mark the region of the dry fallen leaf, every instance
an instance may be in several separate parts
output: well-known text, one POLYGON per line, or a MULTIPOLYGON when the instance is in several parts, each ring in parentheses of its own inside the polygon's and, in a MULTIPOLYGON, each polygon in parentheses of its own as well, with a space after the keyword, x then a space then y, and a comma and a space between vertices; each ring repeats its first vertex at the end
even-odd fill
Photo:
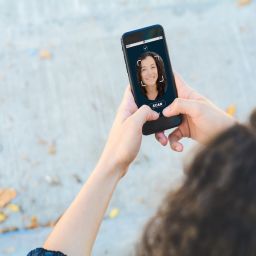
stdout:
POLYGON ((36 216, 33 216, 31 219, 30 225, 26 228, 31 229, 33 229, 39 227, 39 225, 38 220, 36 216))
POLYGON ((56 153, 56 144, 55 143, 51 143, 48 147, 48 153, 51 155, 55 155, 56 153))
POLYGON ((47 222, 45 225, 42 226, 46 227, 54 227, 59 220, 62 216, 63 215, 60 216, 55 220, 47 222))
POLYGON ((52 58, 52 54, 48 51, 50 50, 44 49, 42 50, 41 50, 39 54, 40 58, 40 59, 44 60, 48 60, 52 58))
POLYGON ((56 223, 54 221, 50 221, 48 222, 42 226, 46 227, 54 227, 56 223))
POLYGON ((251 0, 238 0, 238 4, 241 6, 246 5, 251 3, 251 0))
POLYGON ((18 205, 11 203, 13 204, 9 204, 5 207, 7 208, 13 212, 19 212, 20 211, 20 207, 18 205))
POLYGON ((116 218, 119 214, 120 212, 121 211, 117 208, 113 208, 110 212, 109 214, 109 218, 112 219, 116 218))
POLYGON ((236 106, 233 104, 232 104, 228 106, 226 110, 226 113, 230 115, 230 116, 234 116, 236 112, 236 106))
POLYGON ((14 189, 10 188, 6 188, 4 189, 0 189, 0 208, 3 207, 12 200, 12 199, 16 197, 16 191, 14 189))
POLYGON ((7 219, 7 215, 5 213, 1 212, 0 213, 0 223, 5 221, 7 219))
POLYGON ((0 234, 6 233, 14 231, 17 231, 19 229, 16 227, 9 227, 1 229, 0 230, 0 234))

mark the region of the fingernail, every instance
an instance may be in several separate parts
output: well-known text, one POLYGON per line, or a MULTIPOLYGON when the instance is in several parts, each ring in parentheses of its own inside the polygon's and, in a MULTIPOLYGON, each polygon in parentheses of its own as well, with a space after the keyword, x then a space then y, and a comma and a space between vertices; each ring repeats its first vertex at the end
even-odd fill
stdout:
POLYGON ((175 150, 177 151, 181 151, 182 149, 181 145, 180 144, 176 144, 178 145, 175 145, 175 150))

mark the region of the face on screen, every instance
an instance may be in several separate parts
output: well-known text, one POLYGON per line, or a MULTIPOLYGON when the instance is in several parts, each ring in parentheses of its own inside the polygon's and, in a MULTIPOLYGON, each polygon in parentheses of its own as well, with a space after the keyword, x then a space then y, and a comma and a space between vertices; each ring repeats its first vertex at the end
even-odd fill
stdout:
POLYGON ((142 53, 136 63, 136 72, 137 76, 138 84, 141 90, 142 94, 150 100, 154 100, 161 99, 163 96, 166 90, 167 85, 166 81, 166 77, 164 65, 163 61, 160 55, 156 53, 151 51, 147 51, 147 52, 142 53))

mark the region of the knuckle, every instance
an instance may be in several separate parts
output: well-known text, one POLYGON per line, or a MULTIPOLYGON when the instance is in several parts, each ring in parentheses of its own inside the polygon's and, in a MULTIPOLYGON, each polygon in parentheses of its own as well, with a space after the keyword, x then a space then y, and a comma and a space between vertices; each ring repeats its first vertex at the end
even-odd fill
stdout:
POLYGON ((171 110, 173 108, 177 108, 181 103, 181 99, 180 98, 176 98, 172 103, 172 104, 168 106, 168 110, 171 110))
POLYGON ((174 101, 175 104, 181 104, 183 101, 184 100, 180 98, 176 98, 174 101))
POLYGON ((152 109, 147 105, 143 104, 145 105, 141 105, 143 106, 141 107, 143 111, 148 111, 152 109))

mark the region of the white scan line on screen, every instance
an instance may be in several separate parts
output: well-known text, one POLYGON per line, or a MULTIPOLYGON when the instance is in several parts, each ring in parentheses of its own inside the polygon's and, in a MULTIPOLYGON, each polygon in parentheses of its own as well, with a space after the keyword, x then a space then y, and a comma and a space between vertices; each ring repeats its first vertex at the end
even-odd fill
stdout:
POLYGON ((134 43, 126 45, 126 48, 128 48, 143 44, 148 43, 154 41, 160 40, 164 38, 162 36, 158 36, 160 37, 157 37, 149 39, 142 41, 141 41, 134 43))

